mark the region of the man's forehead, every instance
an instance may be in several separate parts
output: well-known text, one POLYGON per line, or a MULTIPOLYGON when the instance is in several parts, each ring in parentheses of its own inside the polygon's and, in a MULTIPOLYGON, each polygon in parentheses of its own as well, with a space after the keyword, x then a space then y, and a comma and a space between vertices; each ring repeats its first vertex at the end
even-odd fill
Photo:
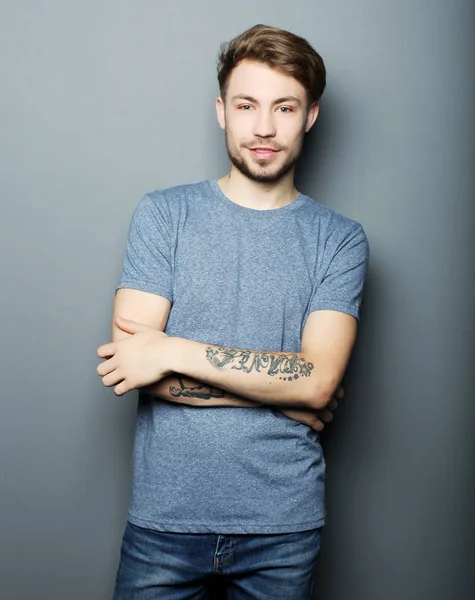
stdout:
POLYGON ((235 67, 230 75, 228 83, 228 90, 233 96, 239 94, 244 94, 253 96, 253 90, 262 94, 270 95, 293 96, 299 99, 305 92, 303 86, 293 77, 285 73, 281 70, 256 61, 244 60, 235 67))

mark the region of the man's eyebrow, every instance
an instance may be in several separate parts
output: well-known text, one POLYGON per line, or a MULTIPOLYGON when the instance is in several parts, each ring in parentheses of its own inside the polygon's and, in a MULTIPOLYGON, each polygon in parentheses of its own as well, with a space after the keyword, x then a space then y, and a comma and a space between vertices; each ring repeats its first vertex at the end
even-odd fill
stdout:
POLYGON ((257 105, 258 101, 256 99, 250 96, 243 94, 239 94, 234 96, 233 95, 232 101, 237 100, 239 99, 248 101, 252 103, 256 103, 257 105))
MULTIPOLYGON (((277 99, 273 102, 273 105, 281 104, 287 102, 294 102, 301 106, 302 102, 296 97, 292 96, 286 96, 281 98, 277 99)), ((238 94, 232 97, 232 101, 237 100, 245 100, 252 103, 257 104, 259 103, 258 100, 250 96, 243 94, 238 94)))
POLYGON ((274 101, 274 104, 280 104, 288 102, 294 102, 298 104, 299 105, 301 105, 301 101, 296 97, 292 96, 287 96, 278 99, 274 101))

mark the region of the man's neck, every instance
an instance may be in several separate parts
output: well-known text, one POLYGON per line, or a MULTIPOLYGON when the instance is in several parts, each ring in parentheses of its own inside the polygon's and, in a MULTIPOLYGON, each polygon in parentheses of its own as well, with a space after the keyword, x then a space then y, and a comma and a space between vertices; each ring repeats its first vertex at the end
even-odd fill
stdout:
POLYGON ((231 201, 244 207, 259 210, 267 210, 280 208, 290 203, 296 199, 299 194, 294 185, 293 172, 289 172, 283 179, 275 183, 263 183, 252 181, 234 168, 232 167, 230 173, 217 181, 222 191, 231 201))

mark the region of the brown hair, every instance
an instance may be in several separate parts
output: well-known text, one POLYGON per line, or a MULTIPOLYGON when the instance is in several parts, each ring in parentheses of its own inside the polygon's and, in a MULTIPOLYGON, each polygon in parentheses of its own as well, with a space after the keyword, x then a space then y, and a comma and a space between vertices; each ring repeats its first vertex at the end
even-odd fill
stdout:
POLYGON ((237 36, 229 42, 221 45, 218 63, 218 79, 221 95, 224 101, 225 99, 227 84, 232 71, 240 62, 246 59, 260 62, 291 76, 301 83, 306 90, 309 104, 320 100, 326 85, 326 69, 322 58, 305 39, 285 30, 263 25, 256 25, 237 36))

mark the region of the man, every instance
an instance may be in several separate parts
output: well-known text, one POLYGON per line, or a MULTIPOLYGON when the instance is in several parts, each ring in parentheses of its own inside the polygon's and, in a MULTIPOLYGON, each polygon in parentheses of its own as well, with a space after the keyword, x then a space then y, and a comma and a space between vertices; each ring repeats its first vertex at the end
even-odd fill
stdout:
POLYGON ((294 170, 305 136, 315 122, 325 84, 325 69, 322 59, 304 39, 278 29, 256 25, 221 48, 218 77, 221 92, 216 104, 219 124, 224 130, 232 169, 224 178, 154 192, 143 197, 132 218, 124 266, 114 305, 113 342, 100 347, 97 355, 105 359, 97 369, 105 386, 113 386, 117 396, 139 387, 132 496, 115 589, 115 600, 162 598, 168 600, 206 597, 208 581, 221 577, 226 581, 229 600, 266 599, 304 600, 310 598, 324 517, 324 462, 317 431, 330 416, 327 407, 343 376, 356 338, 357 320, 368 256, 368 244, 361 225, 311 200, 294 188, 294 170))

